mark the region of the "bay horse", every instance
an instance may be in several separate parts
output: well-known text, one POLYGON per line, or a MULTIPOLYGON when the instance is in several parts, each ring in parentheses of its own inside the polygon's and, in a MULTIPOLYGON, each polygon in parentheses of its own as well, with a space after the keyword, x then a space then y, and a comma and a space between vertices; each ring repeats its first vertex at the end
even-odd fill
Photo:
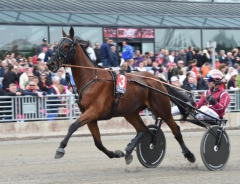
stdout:
MULTIPOLYGON (((71 27, 69 31, 69 36, 62 30, 63 37, 59 42, 58 46, 54 50, 53 54, 47 65, 51 71, 56 72, 59 68, 65 64, 70 64, 76 66, 71 68, 73 77, 78 91, 79 91, 79 104, 82 114, 75 122, 70 125, 68 132, 56 152, 55 159, 58 159, 63 157, 65 153, 64 147, 65 148, 72 134, 80 127, 87 125, 93 137, 96 147, 103 152, 110 158, 116 158, 125 157, 126 164, 132 163, 132 152, 138 143, 144 136, 149 131, 139 115, 139 112, 149 107, 156 116, 161 118, 170 128, 173 134, 180 145, 184 156, 186 158, 191 162, 195 162, 195 157, 186 146, 183 140, 179 126, 175 122, 171 113, 171 109, 170 98, 167 96, 129 81, 130 80, 135 80, 143 84, 159 90, 166 93, 170 90, 173 95, 180 97, 182 100, 187 101, 186 97, 180 94, 173 88, 169 86, 165 86, 160 82, 131 75, 132 73, 125 75, 128 80, 126 93, 119 99, 119 103, 113 117, 124 117, 136 130, 137 134, 133 140, 127 145, 125 155, 121 150, 109 151, 102 143, 98 125, 98 120, 107 120, 112 111, 113 103, 115 99, 113 96, 113 92, 114 84, 112 76, 108 70, 99 69, 99 66, 90 60, 86 51, 87 46, 88 48, 88 42, 81 39, 74 35, 74 29, 71 27)), ((148 72, 137 72, 137 75, 145 77, 150 77, 159 81, 161 80, 148 72)))

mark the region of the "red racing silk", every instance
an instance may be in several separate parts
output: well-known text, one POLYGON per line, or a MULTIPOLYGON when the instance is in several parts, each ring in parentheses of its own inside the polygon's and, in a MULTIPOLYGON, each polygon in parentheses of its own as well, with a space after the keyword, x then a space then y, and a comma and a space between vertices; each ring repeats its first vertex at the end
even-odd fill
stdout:
POLYGON ((210 105, 209 108, 210 108, 216 112, 219 116, 219 118, 223 118, 224 115, 229 103, 230 103, 230 96, 228 92, 226 91, 221 87, 218 89, 213 91, 209 90, 205 92, 205 95, 202 95, 199 101, 198 100, 197 107, 198 109, 205 105, 208 105, 208 103, 206 99, 206 96, 212 95, 213 97, 217 102, 215 105, 210 105))

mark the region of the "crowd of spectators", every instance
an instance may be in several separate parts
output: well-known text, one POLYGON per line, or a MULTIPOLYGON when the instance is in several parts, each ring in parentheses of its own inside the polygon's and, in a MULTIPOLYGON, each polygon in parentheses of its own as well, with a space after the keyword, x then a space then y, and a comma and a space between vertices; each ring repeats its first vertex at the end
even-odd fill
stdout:
POLYGON ((235 90, 239 90, 240 84, 240 78, 239 74, 240 70, 240 53, 239 49, 235 48, 230 52, 226 53, 223 49, 219 53, 215 51, 215 66, 212 66, 212 52, 211 48, 202 50, 191 46, 185 49, 183 48, 178 51, 172 51, 162 48, 155 55, 153 51, 146 52, 143 54, 138 50, 133 51, 133 49, 130 44, 125 41, 122 42, 122 50, 117 52, 116 51, 116 47, 111 39, 106 38, 106 42, 102 44, 99 49, 99 46, 94 49, 97 56, 98 52, 98 64, 99 64, 105 67, 119 67, 127 72, 138 71, 147 71, 177 86, 190 91, 193 90, 204 90, 208 89, 206 78, 209 71, 214 68, 220 70, 225 77, 223 78, 224 83, 223 87, 226 89, 235 90))
MULTIPOLYGON (((161 48, 157 54, 152 51, 146 52, 143 54, 138 50, 134 51, 130 43, 126 41, 122 41, 122 49, 118 50, 113 40, 106 38, 104 44, 95 43, 94 47, 90 44, 86 50, 91 60, 104 67, 118 67, 127 72, 140 71, 146 71, 167 81, 167 82, 187 90, 204 90, 208 88, 205 78, 210 70, 213 69, 211 56, 212 56, 211 49, 207 49, 201 50, 192 46, 185 49, 183 48, 178 51, 171 51, 161 48)), ((54 44, 47 44, 47 39, 43 38, 41 43, 36 49, 36 55, 25 58, 21 53, 6 53, 3 60, 0 60, 0 96, 14 96, 29 95, 41 98, 45 95, 54 95, 58 103, 61 103, 61 98, 56 95, 63 94, 72 94, 74 90, 70 86, 65 77, 66 70, 70 74, 71 84, 75 85, 70 68, 60 68, 57 74, 50 72, 46 64, 52 55, 54 46, 59 45, 56 41, 54 44)), ((232 90, 239 90, 240 84, 240 79, 239 75, 240 69, 240 51, 235 48, 230 52, 225 53, 225 51, 215 52, 215 68, 221 71, 225 77, 223 87, 232 90)), ((53 103, 53 108, 56 108, 53 103)))

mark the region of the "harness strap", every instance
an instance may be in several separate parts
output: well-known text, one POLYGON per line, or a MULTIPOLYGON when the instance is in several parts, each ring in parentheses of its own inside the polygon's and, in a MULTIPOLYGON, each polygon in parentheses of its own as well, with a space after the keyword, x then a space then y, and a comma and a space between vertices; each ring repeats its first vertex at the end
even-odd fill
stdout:
POLYGON ((113 86, 113 96, 115 99, 112 104, 112 108, 110 113, 108 117, 107 116, 107 120, 111 119, 113 117, 117 110, 119 103, 119 99, 117 99, 121 96, 120 95, 119 93, 116 93, 116 80, 117 76, 115 72, 111 71, 108 72, 112 75, 110 76, 112 76, 114 85, 113 86))

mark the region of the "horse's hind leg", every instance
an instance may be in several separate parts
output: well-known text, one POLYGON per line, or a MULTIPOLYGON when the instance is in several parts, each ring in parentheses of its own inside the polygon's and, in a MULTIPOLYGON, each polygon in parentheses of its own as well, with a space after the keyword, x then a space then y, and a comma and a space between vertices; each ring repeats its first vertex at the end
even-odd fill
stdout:
POLYGON ((90 130, 94 140, 95 144, 96 147, 103 152, 110 158, 119 158, 124 156, 124 153, 122 151, 116 150, 115 152, 107 150, 103 145, 101 139, 99 129, 97 123, 97 121, 92 121, 94 122, 91 122, 87 124, 89 129, 90 130))
POLYGON ((187 160, 193 163, 195 162, 195 157, 191 152, 186 146, 183 140, 180 128, 175 122, 171 113, 171 107, 169 101, 165 101, 169 99, 167 98, 161 98, 161 102, 156 102, 151 103, 151 110, 159 117, 169 126, 172 131, 173 135, 180 145, 182 149, 182 152, 185 158, 189 159, 187 160), (164 104, 164 107, 160 105, 156 105, 159 103, 160 104, 164 104))
POLYGON ((148 130, 146 126, 139 115, 139 111, 137 111, 129 115, 125 116, 125 118, 129 123, 133 125, 137 132, 137 134, 133 140, 128 144, 125 150, 126 150, 125 159, 127 165, 131 163, 133 159, 132 155, 132 152, 138 143, 145 135, 148 130))

